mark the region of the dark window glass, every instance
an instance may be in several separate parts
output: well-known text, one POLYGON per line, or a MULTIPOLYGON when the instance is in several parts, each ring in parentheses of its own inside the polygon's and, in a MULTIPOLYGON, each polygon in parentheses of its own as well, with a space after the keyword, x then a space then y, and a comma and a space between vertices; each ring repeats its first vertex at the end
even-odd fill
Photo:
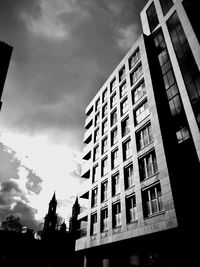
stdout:
POLYGON ((149 24, 150 31, 152 32, 156 27, 159 23, 155 7, 154 2, 152 2, 152 4, 150 6, 147 10, 147 16, 149 24))
POLYGON ((164 15, 166 15, 173 5, 173 1, 171 0, 160 0, 161 7, 164 15))
POLYGON ((196 63, 190 47, 186 37, 179 19, 177 13, 175 12, 170 18, 167 22, 168 29, 177 58, 183 77, 186 87, 191 103, 199 128, 200 128, 200 73, 196 63))

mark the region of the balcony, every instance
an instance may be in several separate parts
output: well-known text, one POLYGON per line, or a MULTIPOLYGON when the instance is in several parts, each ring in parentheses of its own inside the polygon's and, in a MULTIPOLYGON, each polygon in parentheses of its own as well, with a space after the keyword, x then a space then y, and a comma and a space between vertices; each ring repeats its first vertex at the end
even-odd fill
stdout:
POLYGON ((92 140, 92 128, 91 128, 87 130, 84 135, 83 141, 85 144, 89 144, 92 140))
POLYGON ((85 121, 85 126, 83 126, 87 129, 88 129, 92 126, 93 120, 93 116, 91 115, 87 117, 85 121))
POLYGON ((92 145, 88 144, 84 146, 86 147, 83 148, 83 155, 82 153, 83 157, 81 157, 85 160, 89 160, 91 157, 91 146, 92 145))
POLYGON ((90 178, 90 167, 91 163, 87 161, 84 161, 83 165, 82 163, 81 173, 81 177, 86 178, 90 178))

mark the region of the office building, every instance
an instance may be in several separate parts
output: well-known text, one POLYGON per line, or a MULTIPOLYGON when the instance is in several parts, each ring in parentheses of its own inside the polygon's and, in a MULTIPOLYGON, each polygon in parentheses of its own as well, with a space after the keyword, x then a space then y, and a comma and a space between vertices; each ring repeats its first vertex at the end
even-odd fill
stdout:
POLYGON ((12 52, 13 48, 12 47, 5 43, 0 41, 0 108, 1 110, 2 103, 1 99, 4 85, 9 65, 12 52))
POLYGON ((79 195, 79 202, 84 201, 87 205, 86 209, 82 208, 78 217, 79 226, 76 244, 76 252, 79 259, 77 266, 102 266, 106 267, 119 266, 194 266, 195 258, 199 250, 198 203, 200 168, 200 63, 199 28, 196 24, 197 18, 197 3, 187 0, 149 0, 141 12, 141 20, 143 32, 107 80, 86 109, 86 113, 82 173, 82 177, 86 179, 79 195))

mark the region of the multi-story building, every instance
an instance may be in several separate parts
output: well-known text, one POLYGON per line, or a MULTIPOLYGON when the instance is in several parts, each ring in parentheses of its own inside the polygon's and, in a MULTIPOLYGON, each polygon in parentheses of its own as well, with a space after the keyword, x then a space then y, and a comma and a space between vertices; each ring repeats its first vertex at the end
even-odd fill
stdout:
POLYGON ((0 41, 0 108, 1 110, 2 103, 1 98, 5 81, 8 69, 13 48, 7 44, 3 42, 0 41))
POLYGON ((86 109, 85 133, 84 138, 85 147, 83 153, 82 177, 87 179, 79 196, 79 200, 85 200, 88 208, 82 209, 78 217, 80 228, 78 229, 79 235, 76 241, 76 250, 79 266, 193 266, 198 247, 196 239, 199 243, 198 215, 200 164, 200 59, 199 28, 196 24, 197 18, 197 3, 187 0, 149 0, 141 13, 141 18, 143 33, 138 39, 107 80, 86 109))

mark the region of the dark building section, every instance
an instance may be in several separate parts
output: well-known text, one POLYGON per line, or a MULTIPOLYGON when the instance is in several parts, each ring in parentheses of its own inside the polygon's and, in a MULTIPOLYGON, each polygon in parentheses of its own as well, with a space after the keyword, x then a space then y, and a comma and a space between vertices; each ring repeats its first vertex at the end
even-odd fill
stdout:
POLYGON ((56 230, 57 217, 56 210, 57 206, 57 202, 55 194, 55 191, 53 195, 53 196, 50 202, 49 203, 49 207, 47 215, 45 217, 43 233, 44 236, 50 234, 56 230))
POLYGON ((3 90, 3 89, 5 82, 8 69, 12 52, 13 49, 14 48, 5 43, 0 41, 0 110, 2 105, 1 99, 3 90))

